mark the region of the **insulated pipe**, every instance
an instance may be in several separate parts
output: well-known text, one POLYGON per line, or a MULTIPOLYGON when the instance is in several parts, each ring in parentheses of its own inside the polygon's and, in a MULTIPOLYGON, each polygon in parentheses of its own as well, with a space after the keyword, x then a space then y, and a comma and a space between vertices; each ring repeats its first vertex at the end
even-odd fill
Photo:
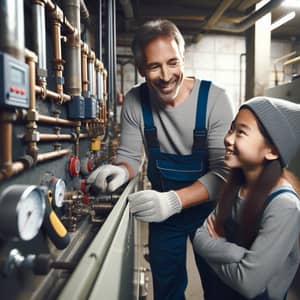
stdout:
POLYGON ((16 58, 24 62, 24 50, 25 46, 24 29, 24 9, 22 0, 2 0, 0 7, 0 37, 1 35, 0 51, 10 54, 16 58))
POLYGON ((37 67, 36 72, 37 74, 38 82, 41 86, 46 87, 47 67, 46 41, 46 36, 45 13, 45 1, 39 0, 34 0, 33 10, 34 44, 34 50, 37 54, 38 58, 39 58, 36 66, 37 67))
POLYGON ((81 55, 80 34, 81 30, 80 25, 80 0, 63 0, 62 3, 64 12, 66 17, 75 29, 74 33, 68 35, 68 41, 65 47, 65 56, 69 63, 65 67, 65 87, 69 94, 73 96, 81 96, 82 87, 81 86, 82 82, 81 73, 81 55))

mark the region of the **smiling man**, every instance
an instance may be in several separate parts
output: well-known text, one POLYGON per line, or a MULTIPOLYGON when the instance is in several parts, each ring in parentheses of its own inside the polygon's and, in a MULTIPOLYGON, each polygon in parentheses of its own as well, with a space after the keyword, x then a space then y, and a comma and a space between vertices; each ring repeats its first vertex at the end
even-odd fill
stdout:
MULTIPOLYGON (((185 298, 184 293, 187 284, 186 261, 186 247, 187 239, 193 239, 196 229, 201 225, 212 209, 226 171, 223 162, 225 150, 223 140, 233 118, 232 105, 224 89, 208 81, 185 76, 184 71, 184 39, 176 26, 168 20, 155 20, 145 23, 136 33, 132 45, 133 54, 139 73, 145 78, 145 82, 133 87, 126 95, 122 110, 121 127, 121 139, 115 164, 99 166, 88 178, 88 183, 93 184, 104 191, 113 191, 137 174, 145 151, 148 161, 147 174, 152 186, 151 190, 140 191, 129 196, 129 205, 131 213, 138 219, 144 222, 149 222, 149 256, 153 280, 155 300, 180 300, 185 298)), ((211 271, 208 266, 200 257, 196 256, 197 266, 199 270, 206 299, 213 299, 214 288, 211 271)))

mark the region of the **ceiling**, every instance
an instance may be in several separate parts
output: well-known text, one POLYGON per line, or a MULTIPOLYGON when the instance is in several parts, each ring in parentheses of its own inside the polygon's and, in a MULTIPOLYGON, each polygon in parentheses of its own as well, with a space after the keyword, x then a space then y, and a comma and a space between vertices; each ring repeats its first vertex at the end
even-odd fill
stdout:
MULTIPOLYGON (((122 45, 130 43, 132 36, 137 28, 147 20, 159 18, 165 18, 173 21, 179 28, 184 35, 192 40, 205 33, 219 33, 243 35, 246 29, 252 26, 255 20, 268 12, 272 11, 272 22, 273 22, 295 9, 285 8, 281 5, 282 0, 271 0, 259 11, 255 13, 255 5, 261 0, 116 0, 116 7, 117 35, 117 44, 122 45)), ((272 38, 288 38, 300 39, 300 8, 297 9, 295 18, 284 25, 272 31, 272 38)))

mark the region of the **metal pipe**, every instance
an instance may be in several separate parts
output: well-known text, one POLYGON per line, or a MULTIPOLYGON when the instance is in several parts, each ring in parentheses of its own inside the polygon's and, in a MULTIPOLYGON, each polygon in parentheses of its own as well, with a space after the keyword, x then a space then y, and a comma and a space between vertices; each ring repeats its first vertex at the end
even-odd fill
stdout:
POLYGON ((86 5, 84 1, 85 0, 80 0, 80 12, 82 19, 87 20, 88 20, 90 15, 86 5))
POLYGON ((61 94, 60 100, 62 100, 64 79, 63 76, 63 61, 62 57, 61 40, 61 24, 63 20, 63 13, 61 9, 57 6, 56 6, 54 11, 52 11, 52 23, 53 35, 54 57, 55 66, 56 84, 56 91, 60 96, 61 94))
POLYGON ((250 14, 248 17, 239 23, 235 24, 231 24, 229 25, 225 23, 220 23, 216 25, 211 29, 215 30, 222 31, 226 32, 239 33, 243 32, 249 28, 259 19, 274 9, 281 4, 282 0, 272 0, 259 9, 250 14))
POLYGON ((37 122, 36 124, 37 119, 36 102, 35 83, 36 75, 36 69, 37 57, 35 53, 25 48, 26 60, 29 67, 29 107, 27 115, 27 120, 28 122, 26 126, 26 133, 25 138, 28 142, 28 148, 27 153, 33 158, 34 162, 36 162, 38 150, 37 143, 38 139, 37 122))
POLYGON ((70 140, 74 139, 74 136, 71 134, 44 134, 40 133, 39 136, 39 141, 57 141, 66 140, 70 140))
POLYGON ((81 59, 82 66, 81 64, 82 70, 82 92, 85 97, 89 96, 88 93, 88 86, 89 80, 88 82, 87 65, 88 50, 88 46, 86 43, 82 43, 81 50, 81 59))
POLYGON ((96 96, 95 89, 95 52, 91 50, 90 50, 88 54, 88 88, 90 95, 94 97, 96 96))
POLYGON ((61 95, 53 91, 46 89, 46 91, 43 87, 37 86, 35 86, 35 90, 36 94, 43 95, 45 95, 45 98, 50 97, 48 98, 52 98, 58 101, 59 101, 60 104, 64 103, 71 100, 71 96, 70 96, 66 94, 61 95), (61 97, 63 97, 63 102, 61 103, 61 97))
POLYGON ((59 150, 46 153, 39 153, 37 157, 37 162, 44 162, 44 161, 60 157, 65 155, 70 154, 72 153, 72 149, 61 149, 63 150, 59 150))
POLYGON ((1 111, 0 114, 0 142, 1 152, 0 163, 1 169, 10 166, 12 163, 12 136, 13 132, 11 113, 7 111, 1 111))
POLYGON ((208 30, 214 27, 215 24, 219 21, 223 14, 226 10, 234 1, 235 0, 223 0, 218 6, 211 17, 210 17, 204 25, 203 28, 207 30, 208 30))
POLYGON ((23 0, 2 0, 0 7, 0 37, 1 35, 0 51, 10 54, 16 58, 24 62, 24 50, 25 46, 24 27, 24 15, 23 0))
POLYGON ((81 30, 80 23, 80 0, 66 0, 62 2, 63 7, 66 17, 71 23, 75 29, 73 33, 68 35, 68 42, 65 46, 65 52, 68 63, 65 68, 65 87, 69 94, 73 96, 81 96, 82 87, 81 86, 82 82, 81 73, 81 55, 80 34, 81 30))
POLYGON ((1 169, 0 176, 0 182, 13 176, 14 175, 15 175, 22 172, 25 168, 25 164, 23 162, 17 161, 18 162, 14 162, 9 166, 7 168, 1 169))
POLYGON ((34 38, 34 49, 37 54, 38 58, 39 58, 36 67, 37 67, 36 71, 38 79, 38 83, 46 88, 47 67, 47 63, 46 42, 46 36, 45 13, 45 1, 35 0, 33 7, 33 16, 34 38))
POLYGON ((300 60, 300 56, 298 56, 292 59, 288 60, 285 62, 283 64, 284 67, 291 64, 298 63, 300 60))
POLYGON ((43 123, 54 124, 61 125, 72 126, 76 126, 76 122, 64 119, 53 117, 52 117, 45 115, 40 115, 39 113, 38 119, 38 123, 43 123))

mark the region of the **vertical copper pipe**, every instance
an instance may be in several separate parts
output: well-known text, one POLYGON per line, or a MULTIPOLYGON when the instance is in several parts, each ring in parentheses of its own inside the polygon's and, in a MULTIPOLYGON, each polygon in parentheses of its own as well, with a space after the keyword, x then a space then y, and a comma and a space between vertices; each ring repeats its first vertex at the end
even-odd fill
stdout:
POLYGON ((87 67, 88 47, 88 46, 86 43, 82 43, 81 49, 82 65, 82 88, 83 96, 88 96, 87 94, 88 90, 88 86, 89 80, 88 82, 87 67))
POLYGON ((2 157, 0 158, 1 160, 0 162, 1 168, 10 166, 12 163, 12 137, 13 129, 11 121, 8 120, 8 113, 4 111, 0 111, 0 142, 2 157))
POLYGON ((62 57, 61 40, 61 23, 63 20, 63 13, 61 9, 60 9, 57 5, 55 9, 52 13, 52 18, 53 18, 52 22, 53 34, 54 56, 54 60, 56 68, 56 92, 61 95, 61 102, 63 99, 63 61, 62 57))
POLYGON ((36 95, 35 90, 36 68, 37 58, 36 54, 29 50, 25 49, 26 60, 29 67, 29 80, 30 90, 29 94, 30 96, 29 107, 27 117, 26 133, 25 138, 28 142, 28 153, 33 159, 36 163, 38 153, 38 149, 37 145, 38 139, 39 134, 37 130, 37 121, 38 117, 36 109, 36 95))

